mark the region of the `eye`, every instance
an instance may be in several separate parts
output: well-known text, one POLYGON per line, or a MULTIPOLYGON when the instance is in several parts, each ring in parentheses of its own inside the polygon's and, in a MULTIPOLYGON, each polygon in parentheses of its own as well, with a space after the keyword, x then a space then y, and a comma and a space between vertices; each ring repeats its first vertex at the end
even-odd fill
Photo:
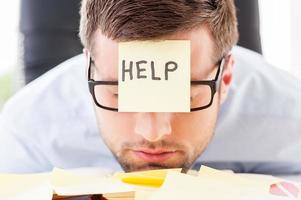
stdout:
POLYGON ((107 90, 109 95, 113 98, 118 98, 118 88, 115 86, 107 86, 107 90))
POLYGON ((198 97, 198 91, 196 86, 192 86, 191 89, 190 94, 190 98, 191 102, 197 95, 198 97))

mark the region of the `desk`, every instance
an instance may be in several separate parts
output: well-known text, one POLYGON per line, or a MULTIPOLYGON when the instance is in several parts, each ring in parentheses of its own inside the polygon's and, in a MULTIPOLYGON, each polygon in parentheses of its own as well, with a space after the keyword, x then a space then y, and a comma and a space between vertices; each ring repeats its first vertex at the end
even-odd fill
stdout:
POLYGON ((58 196, 54 194, 52 200, 104 200, 106 199, 101 196, 103 195, 92 195, 76 196, 68 196, 64 197, 62 196, 58 196))

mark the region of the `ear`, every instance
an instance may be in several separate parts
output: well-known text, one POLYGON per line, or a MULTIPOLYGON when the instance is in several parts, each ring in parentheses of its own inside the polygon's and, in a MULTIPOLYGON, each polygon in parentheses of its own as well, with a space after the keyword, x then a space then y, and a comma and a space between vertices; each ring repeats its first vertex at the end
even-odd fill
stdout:
POLYGON ((232 81, 233 75, 233 69, 235 62, 234 58, 232 54, 230 54, 225 58, 224 69, 222 75, 220 91, 220 104, 221 104, 226 100, 230 86, 232 81))
POLYGON ((90 52, 85 48, 83 48, 83 54, 87 57, 88 56, 88 52, 90 52))
POLYGON ((85 69, 86 67, 85 72, 86 78, 88 78, 88 70, 90 59, 89 61, 90 57, 90 54, 88 50, 89 49, 83 48, 83 54, 85 55, 86 63, 85 69))

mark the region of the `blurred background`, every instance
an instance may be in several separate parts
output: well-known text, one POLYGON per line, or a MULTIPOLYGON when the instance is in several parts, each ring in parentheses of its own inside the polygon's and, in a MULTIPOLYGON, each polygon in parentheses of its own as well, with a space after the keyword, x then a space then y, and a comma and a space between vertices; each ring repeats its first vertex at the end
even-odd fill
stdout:
MULTIPOLYGON (((78 10, 80 6, 80 0, 11 0, 1 2, 0 11, 0 23, 1 27, 0 38, 0 110, 9 97, 25 85, 61 62, 82 52, 82 48, 77 35, 78 31, 79 17, 78 10)), ((239 44, 245 47, 253 50, 263 55, 267 61, 275 66, 284 70, 301 79, 301 35, 301 14, 298 9, 301 7, 301 0, 295 0, 281 1, 279 0, 236 0, 236 5, 238 9, 239 27, 241 34, 239 44)))

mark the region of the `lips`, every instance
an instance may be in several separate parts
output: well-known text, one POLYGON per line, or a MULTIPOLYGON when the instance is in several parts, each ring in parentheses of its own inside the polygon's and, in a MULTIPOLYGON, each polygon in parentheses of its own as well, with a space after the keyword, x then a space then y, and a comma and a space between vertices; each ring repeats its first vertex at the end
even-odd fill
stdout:
POLYGON ((133 151, 135 155, 136 156, 146 162, 163 162, 167 160, 176 154, 176 151, 171 150, 157 149, 138 149, 140 150, 135 150, 133 151))

